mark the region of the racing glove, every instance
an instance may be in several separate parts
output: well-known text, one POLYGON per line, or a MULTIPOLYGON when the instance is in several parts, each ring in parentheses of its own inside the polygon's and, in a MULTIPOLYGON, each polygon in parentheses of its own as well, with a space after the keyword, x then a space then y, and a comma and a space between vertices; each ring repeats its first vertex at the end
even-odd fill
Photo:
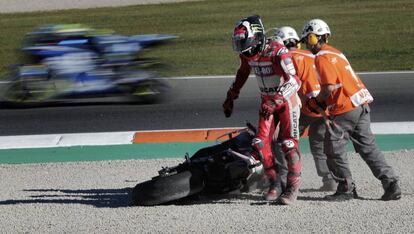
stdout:
POLYGON ((225 115, 226 118, 229 118, 231 115, 233 110, 233 106, 234 104, 233 99, 227 98, 226 99, 223 104, 223 111, 225 115))
POLYGON ((273 99, 267 100, 262 103, 261 107, 260 114, 264 119, 268 120, 269 118, 273 113, 281 108, 285 102, 285 101, 284 97, 280 94, 277 94, 273 99))
POLYGON ((239 92, 236 91, 232 88, 230 88, 227 93, 227 97, 222 106, 223 106, 223 111, 225 115, 226 118, 228 118, 231 116, 233 109, 234 104, 234 100, 238 98, 238 96, 239 92))

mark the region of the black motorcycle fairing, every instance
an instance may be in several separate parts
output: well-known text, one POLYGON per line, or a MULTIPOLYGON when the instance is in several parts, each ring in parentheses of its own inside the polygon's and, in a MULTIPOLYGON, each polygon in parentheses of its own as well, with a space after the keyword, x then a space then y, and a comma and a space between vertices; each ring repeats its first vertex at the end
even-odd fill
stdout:
POLYGON ((243 188, 243 184, 250 173, 249 170, 248 165, 246 162, 226 153, 222 153, 221 157, 215 157, 214 161, 207 164, 207 168, 205 176, 205 193, 216 193, 220 194, 227 193, 234 190, 243 188))
POLYGON ((151 180, 137 184, 133 189, 132 194, 133 204, 138 205, 158 205, 203 193, 208 194, 223 194, 239 190, 240 192, 249 190, 248 181, 253 174, 251 169, 252 163, 249 159, 249 155, 253 149, 251 145, 253 135, 247 131, 240 131, 237 136, 219 144, 204 148, 199 150, 190 157, 187 154, 185 161, 174 167, 166 167, 161 169, 158 176, 152 178, 151 180))

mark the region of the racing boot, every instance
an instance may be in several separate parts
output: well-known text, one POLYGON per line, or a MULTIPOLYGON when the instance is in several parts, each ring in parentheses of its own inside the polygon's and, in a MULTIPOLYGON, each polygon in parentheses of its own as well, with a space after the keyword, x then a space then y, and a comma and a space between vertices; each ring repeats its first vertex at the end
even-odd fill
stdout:
POLYGON ((279 201, 281 204, 286 205, 291 205, 296 202, 298 194, 299 194, 299 190, 301 183, 301 177, 299 176, 295 176, 293 177, 289 177, 286 189, 286 191, 280 196, 279 201))
POLYGON ((277 188, 281 186, 277 186, 278 181, 276 178, 276 173, 275 169, 271 168, 270 169, 266 169, 265 173, 268 178, 269 183, 269 187, 267 192, 264 195, 264 199, 267 201, 273 201, 277 199, 280 195, 280 190, 277 188))
POLYGON ((358 195, 356 191, 356 186, 354 182, 349 178, 347 178, 342 181, 339 181, 337 189, 335 193, 334 194, 325 196, 325 199, 329 201, 344 201, 358 198, 358 195))
POLYGON ((277 200, 280 194, 278 190, 277 191, 276 187, 269 187, 268 191, 264 194, 264 199, 267 201, 272 201, 277 200))
POLYGON ((384 191, 385 191, 382 197, 381 196, 381 200, 386 201, 395 200, 399 200, 401 197, 401 190, 398 184, 398 182, 399 181, 395 180, 386 185, 384 184, 384 191))
POLYGON ((293 140, 285 140, 282 144, 282 148, 285 154, 286 159, 288 167, 287 182, 286 189, 280 197, 279 202, 285 205, 290 205, 294 203, 297 199, 299 193, 299 189, 301 184, 301 174, 302 168, 301 157, 299 152, 297 148, 297 142, 293 140))

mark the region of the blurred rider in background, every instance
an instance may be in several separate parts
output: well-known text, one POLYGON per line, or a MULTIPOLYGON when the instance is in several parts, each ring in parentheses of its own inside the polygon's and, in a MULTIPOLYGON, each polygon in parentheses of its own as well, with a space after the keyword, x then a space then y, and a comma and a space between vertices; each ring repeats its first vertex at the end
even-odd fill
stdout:
POLYGON ((338 139, 327 131, 324 143, 324 148, 328 158, 328 164, 329 168, 333 173, 334 177, 339 183, 335 194, 326 196, 327 200, 345 200, 357 198, 356 187, 352 177, 346 153, 346 147, 350 139, 355 149, 367 164, 376 178, 380 180, 385 191, 381 199, 384 200, 396 200, 401 198, 401 192, 398 182, 398 178, 391 166, 387 163, 383 154, 376 145, 375 138, 370 127, 370 109, 369 105, 373 100, 373 98, 368 90, 361 80, 355 73, 345 55, 335 48, 328 44, 328 40, 331 35, 330 29, 325 21, 318 19, 312 19, 306 23, 303 29, 302 38, 305 42, 307 47, 315 56, 315 65, 320 76, 321 92, 315 97, 309 98, 307 104, 310 110, 317 112, 321 109, 327 110, 331 119, 345 131, 345 135, 342 139, 338 139))
MULTIPOLYGON (((289 50, 292 55, 293 60, 297 74, 302 83, 297 95, 301 98, 302 103, 307 103, 308 98, 316 97, 320 91, 320 85, 318 79, 318 75, 315 68, 314 61, 315 56, 309 51, 300 49, 300 40, 296 32, 292 27, 286 26, 275 29, 273 40, 280 40, 289 50)), ((321 114, 317 114, 309 110, 306 105, 303 105, 301 109, 301 114, 299 124, 300 135, 303 135, 305 130, 308 128, 309 142, 310 149, 313 156, 318 176, 322 177, 323 186, 318 189, 322 191, 335 191, 337 186, 336 182, 332 177, 327 165, 327 156, 325 155, 323 146, 325 134, 325 121, 321 114)), ((281 165, 279 173, 283 182, 285 185, 284 176, 281 175, 286 175, 287 171, 284 160, 284 157, 277 153, 276 156, 278 161, 281 165)))
POLYGON ((282 43, 266 40, 264 27, 259 16, 255 15, 242 19, 237 23, 232 35, 233 49, 239 54, 240 62, 240 66, 238 70, 234 81, 227 93, 227 97, 223 104, 223 109, 226 117, 230 117, 233 110, 233 101, 238 98, 240 91, 250 74, 251 70, 255 73, 261 93, 261 104, 259 114, 259 119, 258 130, 256 137, 253 141, 253 145, 257 153, 256 158, 261 160, 264 166, 265 174, 269 180, 269 188, 265 195, 265 200, 277 200, 283 204, 291 204, 296 201, 301 181, 301 158, 299 150, 299 120, 301 103, 297 93, 300 87, 300 81, 296 74, 291 55, 286 47, 282 43), (272 152, 271 145, 272 140, 276 127, 280 122, 282 149, 288 163, 288 173, 286 190, 282 193, 276 189, 277 174, 275 169, 274 156, 272 152))

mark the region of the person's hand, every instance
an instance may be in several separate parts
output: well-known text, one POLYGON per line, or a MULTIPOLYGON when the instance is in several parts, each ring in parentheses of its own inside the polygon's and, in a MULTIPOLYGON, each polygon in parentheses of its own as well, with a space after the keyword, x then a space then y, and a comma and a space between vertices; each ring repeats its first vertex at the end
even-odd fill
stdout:
POLYGON ((226 118, 229 118, 231 116, 233 109, 233 107, 234 103, 232 98, 227 97, 222 106, 223 106, 223 111, 224 113, 226 118))
POLYGON ((344 138, 345 134, 345 132, 343 128, 339 125, 332 119, 331 119, 324 114, 325 124, 330 135, 331 139, 340 140, 344 138))
POLYGON ((232 88, 230 88, 227 93, 226 98, 222 106, 223 106, 223 111, 225 115, 226 118, 228 118, 231 116, 233 109, 234 104, 234 100, 238 98, 239 92, 238 92, 232 88))
POLYGON ((268 120, 271 115, 276 111, 280 109, 283 105, 285 101, 285 100, 282 95, 277 95, 272 99, 270 99, 263 102, 261 106, 260 114, 264 119, 268 120))
POLYGON ((275 110, 275 104, 272 99, 267 101, 263 102, 261 106, 260 114, 264 119, 268 120, 271 115, 272 115, 275 110))
POLYGON ((313 112, 317 114, 320 114, 326 110, 326 104, 318 102, 316 98, 315 97, 311 97, 313 98, 308 99, 306 103, 308 109, 313 112))

